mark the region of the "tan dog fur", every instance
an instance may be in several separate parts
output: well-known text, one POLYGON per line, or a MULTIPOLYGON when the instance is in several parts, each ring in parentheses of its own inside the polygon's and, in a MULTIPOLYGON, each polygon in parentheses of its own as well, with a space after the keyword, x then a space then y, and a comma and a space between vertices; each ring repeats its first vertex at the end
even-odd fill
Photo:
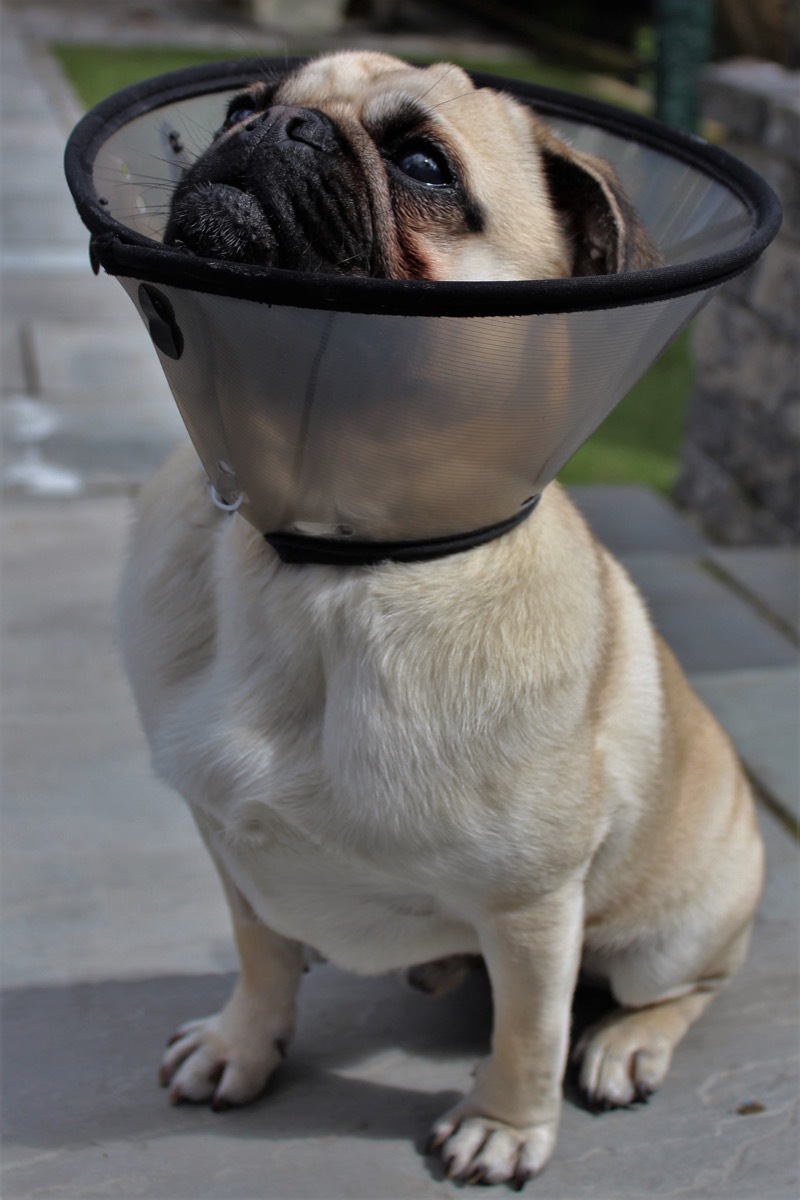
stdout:
MULTIPOLYGON (((485 958, 495 999, 492 1054, 480 1067, 473 1091, 435 1125, 434 1140, 455 1179, 521 1182, 544 1167, 554 1147, 569 1038, 570 1004, 579 968, 607 980, 621 1007, 581 1040, 580 1084, 596 1104, 627 1105, 662 1083, 675 1045, 739 965, 745 953, 762 878, 762 854, 748 785, 728 740, 691 690, 623 569, 596 541, 558 484, 548 487, 534 516, 499 540, 437 562, 356 568, 283 565, 252 526, 213 507, 203 472, 188 448, 173 458, 143 493, 122 593, 125 656, 157 770, 187 798, 226 888, 243 968, 235 992, 219 1015, 184 1026, 164 1057, 161 1074, 174 1099, 209 1100, 219 1107, 247 1102, 262 1090, 291 1038, 305 943, 355 972, 378 972, 471 953, 485 958)), ((457 71, 403 71, 410 89, 433 88, 446 127, 495 221, 478 250, 416 230, 420 253, 448 278, 479 268, 491 279, 568 272, 569 241, 550 207, 531 144, 531 118, 501 96, 479 101, 457 71), (516 210, 524 204, 536 214, 521 236, 516 210)), ((310 66, 287 90, 288 103, 324 103, 353 120, 367 93, 376 104, 381 76, 401 73, 394 60, 367 54, 342 56, 310 66)))

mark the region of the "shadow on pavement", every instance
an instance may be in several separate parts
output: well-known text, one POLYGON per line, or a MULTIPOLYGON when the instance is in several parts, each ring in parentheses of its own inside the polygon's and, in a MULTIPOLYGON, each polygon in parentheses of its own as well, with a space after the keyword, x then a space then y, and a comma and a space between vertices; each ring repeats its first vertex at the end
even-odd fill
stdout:
MULTIPOLYGON (((156 1083, 157 1064, 167 1036, 184 1020, 216 1011, 226 999, 234 979, 233 975, 176 977, 14 989, 4 994, 4 1089, 8 1139, 44 1149, 114 1140, 213 1133, 233 1138, 285 1138, 353 1135, 368 1138, 424 1140, 429 1124, 466 1089, 476 1060, 488 1050, 492 1002, 485 973, 476 970, 460 989, 438 1000, 411 991, 396 974, 368 979, 346 975, 327 965, 313 968, 302 988, 297 1035, 289 1058, 258 1103, 220 1115, 202 1106, 171 1107, 156 1083)), ((609 1003, 603 993, 579 990, 574 1018, 578 1032, 609 1003)))

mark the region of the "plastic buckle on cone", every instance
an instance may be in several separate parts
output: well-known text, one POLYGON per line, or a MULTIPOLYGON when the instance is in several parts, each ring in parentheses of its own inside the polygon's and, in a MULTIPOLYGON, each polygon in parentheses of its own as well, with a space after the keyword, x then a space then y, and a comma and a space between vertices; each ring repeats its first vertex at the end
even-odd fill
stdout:
POLYGON ((227 501, 221 497, 212 482, 210 485, 210 492, 212 501, 216 507, 225 512, 236 512, 242 504, 244 498, 243 493, 235 493, 235 500, 227 501))

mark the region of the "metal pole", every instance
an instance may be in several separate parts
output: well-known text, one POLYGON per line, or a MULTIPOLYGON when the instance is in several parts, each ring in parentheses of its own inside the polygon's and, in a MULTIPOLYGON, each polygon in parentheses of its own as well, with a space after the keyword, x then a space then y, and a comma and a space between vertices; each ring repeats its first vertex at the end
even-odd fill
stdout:
POLYGON ((699 73, 710 57, 712 34, 713 0, 656 0, 656 22, 658 47, 656 73, 656 115, 666 122, 692 132, 696 131, 700 119, 699 73))

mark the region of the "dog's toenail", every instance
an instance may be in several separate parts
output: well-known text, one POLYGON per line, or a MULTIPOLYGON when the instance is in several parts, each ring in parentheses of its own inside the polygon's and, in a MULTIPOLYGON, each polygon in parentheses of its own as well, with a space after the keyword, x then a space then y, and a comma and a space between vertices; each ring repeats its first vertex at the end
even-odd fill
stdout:
POLYGON ((444 1144, 447 1140, 449 1133, 440 1131, 433 1131, 430 1135, 426 1144, 426 1154, 435 1154, 444 1144))

